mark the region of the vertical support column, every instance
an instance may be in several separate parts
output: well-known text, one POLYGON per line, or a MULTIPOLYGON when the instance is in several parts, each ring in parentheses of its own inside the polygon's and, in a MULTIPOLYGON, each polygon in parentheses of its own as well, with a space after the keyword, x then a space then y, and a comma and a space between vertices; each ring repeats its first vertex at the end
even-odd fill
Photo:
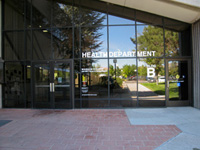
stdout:
POLYGON ((194 103, 194 107, 200 109, 200 91, 199 93, 200 89, 200 20, 198 21, 192 25, 192 31, 193 47, 193 93, 194 103))
MULTIPOLYGON (((0 0, 0 58, 2 58, 2 1, 0 0)), ((0 110, 2 107, 2 86, 0 83, 0 110)))

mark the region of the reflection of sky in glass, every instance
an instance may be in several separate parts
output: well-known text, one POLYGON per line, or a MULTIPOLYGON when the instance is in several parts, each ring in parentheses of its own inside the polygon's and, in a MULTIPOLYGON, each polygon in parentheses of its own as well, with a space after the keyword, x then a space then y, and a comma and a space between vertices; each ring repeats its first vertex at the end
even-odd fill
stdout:
POLYGON ((97 67, 99 64, 100 67, 108 69, 108 63, 107 59, 93 59, 94 63, 93 61, 92 66, 93 66, 97 67))
POLYGON ((123 18, 115 16, 110 15, 108 16, 109 20, 109 25, 118 24, 135 24, 135 21, 123 18))
POLYGON ((107 52, 107 27, 103 27, 97 31, 99 32, 97 33, 102 34, 98 39, 98 43, 102 42, 102 43, 99 48, 100 51, 103 52, 107 52))
POLYGON ((110 52, 120 51, 123 52, 132 51, 136 49, 135 45, 131 40, 130 38, 135 38, 135 27, 133 26, 111 26, 113 27, 109 27, 109 48, 110 52))
POLYGON ((141 26, 137 26, 137 36, 139 36, 143 35, 143 31, 145 27, 148 27, 148 25, 143 26, 145 25, 139 25, 141 26))
MULTIPOLYGON (((121 69, 122 69, 124 65, 136 65, 136 59, 117 59, 117 61, 116 66, 120 68, 121 69)), ((110 63, 109 61, 110 65, 114 65, 112 66, 116 65, 113 63, 113 59, 110 59, 110 63)))
POLYGON ((64 8, 66 5, 58 3, 58 4, 61 9, 65 9, 64 8))
POLYGON ((145 23, 137 21, 136 24, 145 24, 145 23))
POLYGON ((101 13, 100 17, 105 17, 105 18, 102 23, 103 25, 107 25, 107 15, 103 13, 101 13))

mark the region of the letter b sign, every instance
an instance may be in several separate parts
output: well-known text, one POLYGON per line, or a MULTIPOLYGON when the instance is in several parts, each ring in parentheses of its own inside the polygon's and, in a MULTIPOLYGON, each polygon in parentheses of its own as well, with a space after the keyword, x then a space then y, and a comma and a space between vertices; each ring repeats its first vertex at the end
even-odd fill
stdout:
POLYGON ((147 77, 155 77, 155 68, 147 68, 147 77))

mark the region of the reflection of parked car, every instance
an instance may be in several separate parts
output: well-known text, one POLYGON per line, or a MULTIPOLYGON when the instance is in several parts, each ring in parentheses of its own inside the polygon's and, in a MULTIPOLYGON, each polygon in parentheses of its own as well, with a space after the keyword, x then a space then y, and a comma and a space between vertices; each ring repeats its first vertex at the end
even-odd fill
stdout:
POLYGON ((165 82, 165 76, 160 76, 162 77, 159 77, 158 81, 159 83, 164 82, 165 82))
POLYGON ((129 78, 129 79, 134 80, 138 79, 135 77, 137 76, 132 76, 130 77, 129 78))
POLYGON ((156 82, 156 79, 152 77, 148 77, 147 80, 149 82, 156 82))

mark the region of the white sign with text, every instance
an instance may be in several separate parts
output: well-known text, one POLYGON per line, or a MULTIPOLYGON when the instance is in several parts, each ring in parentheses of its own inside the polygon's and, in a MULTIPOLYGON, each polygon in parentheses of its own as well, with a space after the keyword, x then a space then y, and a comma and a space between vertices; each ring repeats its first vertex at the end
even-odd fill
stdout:
POLYGON ((155 77, 155 68, 147 68, 147 77, 155 77))
MULTIPOLYGON (((104 57, 108 57, 108 53, 109 55, 109 57, 136 57, 136 52, 132 51, 127 51, 129 52, 108 52, 110 53, 106 52, 82 52, 82 58, 97 58, 104 57)), ((137 56, 140 57, 155 56, 155 52, 157 51, 139 51, 138 53, 137 51, 137 56)))

